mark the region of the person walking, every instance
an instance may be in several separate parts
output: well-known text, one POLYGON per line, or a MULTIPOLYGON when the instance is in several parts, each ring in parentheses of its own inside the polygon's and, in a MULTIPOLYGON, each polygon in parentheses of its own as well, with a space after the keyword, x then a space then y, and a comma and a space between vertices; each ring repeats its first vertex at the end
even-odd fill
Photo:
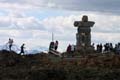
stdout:
POLYGON ((25 46, 24 48, 25 44, 22 44, 20 48, 21 48, 20 54, 24 53, 23 54, 23 56, 25 52, 24 51, 25 46))

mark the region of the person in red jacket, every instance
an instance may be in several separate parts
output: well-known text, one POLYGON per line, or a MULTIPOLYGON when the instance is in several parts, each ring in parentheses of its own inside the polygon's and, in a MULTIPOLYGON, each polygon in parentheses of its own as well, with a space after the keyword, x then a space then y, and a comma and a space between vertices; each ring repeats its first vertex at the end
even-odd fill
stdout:
POLYGON ((69 44, 67 48, 67 52, 70 57, 72 52, 72 50, 71 52, 72 46, 69 44))
POLYGON ((67 51, 68 53, 71 52, 71 45, 69 44, 67 48, 67 51))

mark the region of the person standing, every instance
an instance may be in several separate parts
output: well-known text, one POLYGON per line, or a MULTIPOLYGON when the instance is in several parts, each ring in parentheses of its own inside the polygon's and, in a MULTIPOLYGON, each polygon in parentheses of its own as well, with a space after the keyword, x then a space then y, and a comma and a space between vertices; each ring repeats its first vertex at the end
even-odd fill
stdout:
POLYGON ((49 48, 49 52, 50 51, 55 49, 55 44, 52 40, 52 42, 50 42, 49 48))
POLYGON ((100 50, 100 46, 101 45, 97 44, 97 51, 99 54, 100 50))
POLYGON ((25 52, 24 51, 25 46, 24 48, 25 44, 21 44, 23 45, 19 48, 21 48, 20 54, 24 53, 23 54, 23 56, 25 52))
POLYGON ((56 39, 55 46, 55 50, 59 49, 58 48, 58 41, 56 39))
POLYGON ((9 38, 8 44, 9 46, 9 50, 10 52, 13 44, 13 39, 9 38))
POLYGON ((69 54, 67 55, 72 57, 72 53, 71 48, 73 47, 69 44, 66 51, 66 52, 69 54))
POLYGON ((101 54, 103 50, 101 49, 103 49, 102 42, 99 46, 99 51, 101 54))

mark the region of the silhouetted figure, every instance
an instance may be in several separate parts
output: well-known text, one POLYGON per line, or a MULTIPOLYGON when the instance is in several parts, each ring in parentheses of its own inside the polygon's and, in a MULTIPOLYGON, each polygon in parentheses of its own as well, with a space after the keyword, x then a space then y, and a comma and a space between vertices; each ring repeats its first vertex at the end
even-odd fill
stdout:
POLYGON ((107 51, 106 44, 104 44, 104 52, 106 52, 107 51))
POLYGON ((59 49, 58 48, 58 41, 56 41, 54 45, 55 46, 55 50, 59 49))
POLYGON ((113 51, 113 47, 112 43, 109 44, 110 50, 112 53, 113 51))
POLYGON ((90 46, 92 46, 95 51, 95 43, 94 43, 90 46))
POLYGON ((101 45, 97 44, 97 51, 99 54, 100 50, 100 46, 101 45))
POLYGON ((58 47, 58 42, 56 41, 56 43, 53 42, 50 42, 50 45, 49 45, 49 53, 59 56, 59 57, 63 57, 61 56, 60 52, 56 51, 58 47), (55 44, 57 44, 57 47, 55 48, 55 44), (56 49, 56 50, 55 49, 56 49))
POLYGON ((8 44, 9 46, 9 50, 10 52, 13 44, 13 39, 9 38, 8 44))
POLYGON ((102 52, 103 47, 101 43, 99 46, 99 52, 102 53, 102 52))
POLYGON ((114 50, 115 54, 117 54, 117 50, 118 46, 116 43, 115 46, 114 50))
POLYGON ((115 45, 115 52, 116 54, 120 54, 120 43, 119 43, 115 45))
POLYGON ((118 43, 118 54, 120 54, 120 43, 118 43))
POLYGON ((55 48, 55 43, 54 42, 50 42, 49 49, 50 50, 54 50, 55 48))
POLYGON ((24 51, 25 46, 24 48, 25 44, 21 44, 23 45, 19 48, 21 48, 20 54, 24 53, 23 54, 23 56, 25 52, 24 51))
POLYGON ((109 43, 106 43, 104 46, 104 50, 105 54, 107 52, 109 52, 109 43))

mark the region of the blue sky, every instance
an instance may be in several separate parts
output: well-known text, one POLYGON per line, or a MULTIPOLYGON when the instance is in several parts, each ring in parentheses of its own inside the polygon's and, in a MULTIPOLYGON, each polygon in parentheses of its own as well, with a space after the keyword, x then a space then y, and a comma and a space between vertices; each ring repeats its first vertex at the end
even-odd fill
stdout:
POLYGON ((77 30, 78 29, 73 26, 74 21, 79 21, 83 15, 87 15, 89 16, 89 20, 94 21, 96 22, 93 28, 92 29, 92 42, 98 43, 102 43, 109 42, 116 43, 120 41, 120 14, 120 1, 118 0, 103 0, 105 1, 99 0, 63 0, 65 1, 57 0, 0 0, 0 44, 3 45, 7 43, 9 37, 14 39, 14 44, 19 45, 19 46, 23 43, 27 44, 26 45, 26 49, 32 49, 38 47, 48 47, 51 40, 51 35, 53 31, 54 35, 54 39, 59 41, 59 51, 65 51, 67 46, 69 43, 74 44, 76 44, 76 40, 75 35, 77 30))

